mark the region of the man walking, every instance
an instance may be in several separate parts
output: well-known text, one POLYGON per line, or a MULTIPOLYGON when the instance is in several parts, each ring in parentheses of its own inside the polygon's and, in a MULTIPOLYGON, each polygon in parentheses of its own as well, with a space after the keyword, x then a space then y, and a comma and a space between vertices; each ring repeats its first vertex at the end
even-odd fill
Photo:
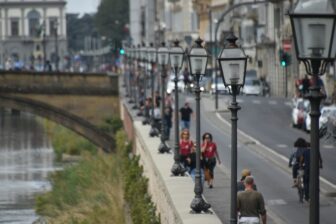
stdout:
POLYGON ((190 120, 192 113, 193 115, 193 111, 190 107, 188 102, 185 102, 185 103, 184 107, 180 108, 181 122, 181 130, 186 129, 190 129, 190 120))
POLYGON ((244 181, 245 187, 245 191, 238 192, 237 201, 237 207, 239 214, 240 212, 239 219, 239 224, 266 224, 266 214, 265 205, 263 197, 261 193, 254 190, 253 191, 254 180, 252 176, 247 176, 244 181), (260 221, 260 217, 262 221, 261 223, 260 221))

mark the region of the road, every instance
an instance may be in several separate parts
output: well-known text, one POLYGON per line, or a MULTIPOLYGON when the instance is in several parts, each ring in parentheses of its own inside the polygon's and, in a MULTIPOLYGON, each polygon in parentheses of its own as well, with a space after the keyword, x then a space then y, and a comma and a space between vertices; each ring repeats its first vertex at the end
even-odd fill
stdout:
MULTIPOLYGON (((242 168, 250 168, 256 180, 258 188, 263 194, 265 199, 271 221, 268 223, 308 223, 309 211, 309 203, 299 204, 296 190, 291 187, 292 183, 291 172, 289 168, 275 164, 273 159, 263 153, 263 150, 273 150, 287 157, 293 149, 292 148, 293 141, 299 136, 302 136, 309 140, 309 136, 305 133, 299 130, 290 127, 290 113, 291 109, 288 102, 280 99, 238 96, 241 108, 238 114, 238 128, 252 137, 239 134, 238 139, 238 177, 242 168), (256 141, 250 140, 254 138, 256 141)), ((230 172, 230 161, 231 155, 230 151, 231 131, 229 124, 230 116, 230 112, 220 112, 219 114, 214 111, 214 103, 212 98, 207 95, 202 95, 201 122, 201 132, 210 131, 213 135, 219 149, 219 152, 223 165, 219 167, 227 174, 230 172)), ((336 201, 332 198, 328 198, 321 194, 321 204, 320 208, 321 218, 321 223, 335 223, 332 220, 333 215, 336 211, 336 201)), ((325 167, 322 173, 328 180, 334 182, 336 176, 332 174, 333 167, 336 165, 331 162, 336 161, 332 154, 334 148, 322 143, 323 147, 321 149, 325 167)), ((220 214, 223 205, 220 203, 227 203, 231 198, 223 198, 223 200, 219 200, 213 197, 212 200, 207 199, 212 205, 217 214, 222 218, 225 217, 220 214)), ((220 179, 216 179, 215 188, 210 190, 206 188, 204 193, 206 198, 210 191, 216 192, 216 195, 225 195, 220 189, 216 189, 216 185, 221 187, 220 179)), ((194 96, 181 94, 180 105, 186 100, 190 102, 194 109, 194 96)), ((229 99, 228 96, 221 96, 219 102, 221 104, 227 103, 229 99)), ((194 138, 195 136, 195 124, 192 122, 191 131, 194 138)))

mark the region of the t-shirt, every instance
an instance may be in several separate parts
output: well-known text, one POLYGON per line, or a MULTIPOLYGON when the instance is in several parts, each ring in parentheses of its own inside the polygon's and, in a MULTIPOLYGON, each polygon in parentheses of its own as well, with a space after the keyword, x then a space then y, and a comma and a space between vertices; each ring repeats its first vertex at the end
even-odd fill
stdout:
POLYGON ((262 215, 266 213, 264 200, 262 194, 259 192, 252 190, 247 190, 239 192, 238 191, 237 202, 237 207, 241 214, 241 217, 259 217, 259 215, 262 215))
MULTIPOLYGON (((215 157, 216 154, 215 154, 217 150, 217 147, 215 143, 213 142, 209 142, 208 141, 207 146, 203 154, 204 157, 207 158, 211 158, 215 157)), ((203 142, 201 147, 202 147, 206 144, 204 143, 203 142)))
POLYGON ((192 146, 193 148, 194 143, 190 140, 184 141, 186 140, 181 140, 179 145, 180 149, 180 154, 184 156, 188 156, 191 152, 192 146))
POLYGON ((181 120, 186 121, 190 121, 190 117, 193 112, 191 108, 189 107, 185 108, 187 107, 182 107, 180 110, 181 116, 181 120))

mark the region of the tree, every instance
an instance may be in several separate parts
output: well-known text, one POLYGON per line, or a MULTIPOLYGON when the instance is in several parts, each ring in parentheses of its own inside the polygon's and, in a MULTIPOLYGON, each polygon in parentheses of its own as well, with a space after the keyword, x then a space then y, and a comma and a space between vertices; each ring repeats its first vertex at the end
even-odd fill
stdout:
POLYGON ((95 21, 99 34, 108 38, 109 39, 120 43, 124 39, 128 36, 129 12, 129 0, 102 0, 98 8, 97 15, 96 13, 95 21))
POLYGON ((85 37, 89 36, 93 36, 96 31, 94 21, 94 16, 90 15, 91 14, 86 14, 79 18, 79 14, 67 14, 67 27, 68 43, 68 47, 70 51, 72 51, 76 52, 84 49, 84 41, 85 37))

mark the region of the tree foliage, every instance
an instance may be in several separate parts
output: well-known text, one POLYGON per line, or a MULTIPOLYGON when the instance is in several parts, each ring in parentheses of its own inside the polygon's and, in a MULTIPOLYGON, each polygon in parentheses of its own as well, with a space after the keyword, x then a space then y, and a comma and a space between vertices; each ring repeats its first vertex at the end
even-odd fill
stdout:
POLYGON ((84 41, 85 37, 94 35, 94 34, 96 30, 94 27, 95 26, 94 22, 94 18, 95 17, 90 14, 86 14, 79 18, 79 14, 67 14, 67 27, 68 43, 68 47, 70 51, 74 51, 74 52, 85 49, 84 48, 84 41))
POLYGON ((98 31, 100 35, 105 36, 109 39, 115 41, 120 41, 124 39, 128 35, 129 13, 129 0, 102 0, 99 6, 95 19, 96 24, 98 31))

